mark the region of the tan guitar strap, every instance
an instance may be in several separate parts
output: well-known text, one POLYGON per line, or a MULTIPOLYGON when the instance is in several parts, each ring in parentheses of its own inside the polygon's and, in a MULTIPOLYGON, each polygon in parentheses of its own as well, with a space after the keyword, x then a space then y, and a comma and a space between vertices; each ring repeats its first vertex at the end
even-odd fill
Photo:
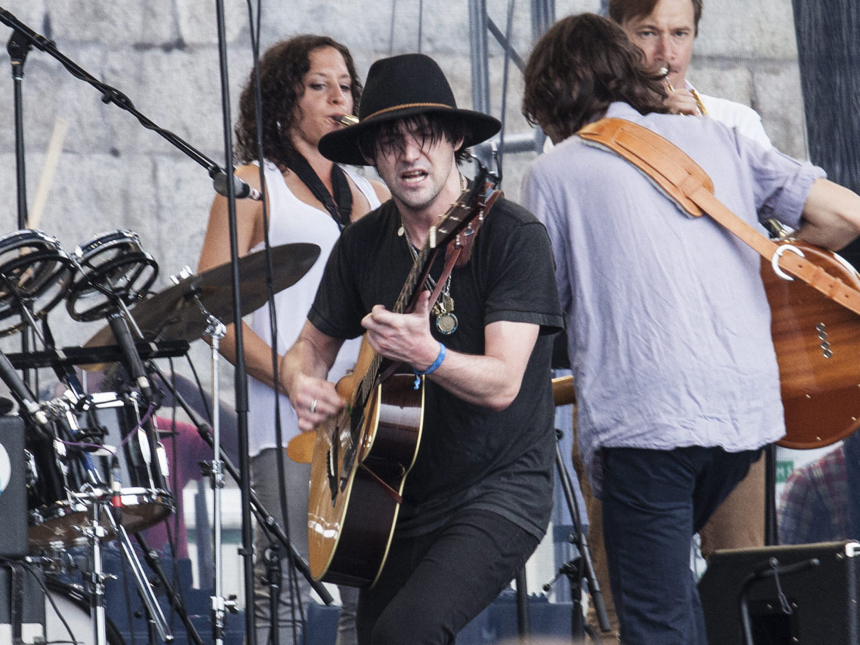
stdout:
POLYGON ((767 238, 735 214, 715 197, 712 181, 702 168, 679 148, 663 137, 635 123, 620 119, 608 118, 586 125, 577 133, 584 141, 615 152, 633 164, 654 181, 680 208, 691 216, 698 217, 705 213, 763 256, 781 276, 793 276, 805 282, 826 296, 860 315, 860 292, 813 263, 806 260, 800 250, 787 243, 779 244, 767 238))

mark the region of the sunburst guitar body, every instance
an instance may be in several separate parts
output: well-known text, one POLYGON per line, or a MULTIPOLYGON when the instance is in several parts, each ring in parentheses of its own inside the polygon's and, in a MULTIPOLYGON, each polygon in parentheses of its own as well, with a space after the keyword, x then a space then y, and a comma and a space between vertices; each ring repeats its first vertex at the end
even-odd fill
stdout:
MULTIPOLYGON (((406 477, 414 462, 420 444, 423 406, 423 386, 415 390, 413 374, 395 374, 369 392, 364 405, 351 405, 317 431, 313 455, 308 523, 310 569, 314 579, 356 587, 372 586, 382 569, 394 530, 406 477)), ((340 395, 348 400, 356 389, 355 376, 349 375, 339 381, 337 388, 340 395)), ((356 369, 357 375, 361 373, 371 346, 364 341, 356 369)))

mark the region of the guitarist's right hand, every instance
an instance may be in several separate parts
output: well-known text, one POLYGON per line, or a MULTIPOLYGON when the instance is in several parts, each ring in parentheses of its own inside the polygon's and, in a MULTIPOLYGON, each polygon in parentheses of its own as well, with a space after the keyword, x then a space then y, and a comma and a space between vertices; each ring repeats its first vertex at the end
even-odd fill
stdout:
POLYGON ((293 380, 289 398, 298 418, 298 427, 304 432, 310 432, 329 418, 340 412, 347 402, 339 396, 333 383, 325 380, 304 375, 297 375, 293 380))

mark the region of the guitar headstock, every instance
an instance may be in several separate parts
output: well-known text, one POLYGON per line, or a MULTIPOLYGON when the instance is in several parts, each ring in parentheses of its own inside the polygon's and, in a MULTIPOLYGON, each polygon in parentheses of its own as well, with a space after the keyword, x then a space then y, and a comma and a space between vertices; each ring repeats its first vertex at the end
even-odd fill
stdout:
POLYGON ((489 173, 485 168, 481 167, 470 187, 463 191, 438 223, 429 232, 427 246, 432 250, 444 246, 467 228, 472 227, 475 219, 482 220, 488 210, 487 203, 492 196, 491 204, 498 195, 493 189, 494 185, 489 179, 489 173))

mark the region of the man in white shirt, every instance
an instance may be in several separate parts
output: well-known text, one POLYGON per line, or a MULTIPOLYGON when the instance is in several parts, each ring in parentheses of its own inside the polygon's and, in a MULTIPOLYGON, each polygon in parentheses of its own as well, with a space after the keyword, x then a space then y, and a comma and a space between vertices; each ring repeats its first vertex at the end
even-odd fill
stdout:
POLYGON ((703 0, 609 0, 608 9, 610 17, 619 24, 631 40, 644 52, 648 66, 655 71, 665 70, 669 94, 670 111, 677 114, 706 115, 731 127, 737 128, 740 133, 770 148, 771 143, 762 126, 760 116, 748 106, 720 98, 699 94, 686 77, 703 8, 703 0))

